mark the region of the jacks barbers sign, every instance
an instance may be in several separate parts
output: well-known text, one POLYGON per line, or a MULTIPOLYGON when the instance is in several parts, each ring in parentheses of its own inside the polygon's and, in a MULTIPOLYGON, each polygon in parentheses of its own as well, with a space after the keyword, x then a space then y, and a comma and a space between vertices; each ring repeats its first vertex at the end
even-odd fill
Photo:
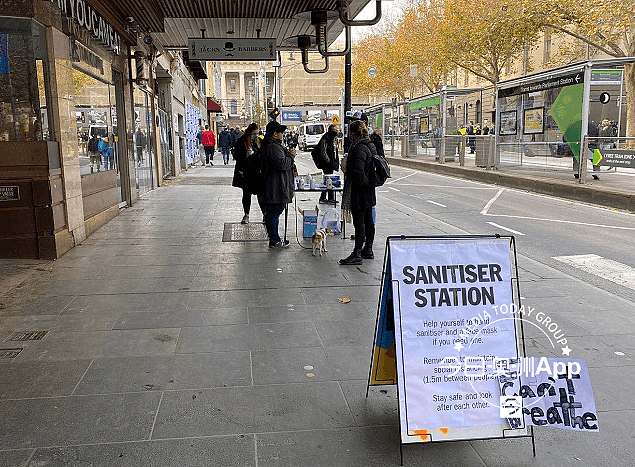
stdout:
POLYGON ((95 39, 107 48, 119 55, 120 45, 120 39, 119 35, 109 23, 102 17, 84 0, 51 0, 51 2, 56 3, 61 11, 75 22, 82 28, 88 30, 95 39))

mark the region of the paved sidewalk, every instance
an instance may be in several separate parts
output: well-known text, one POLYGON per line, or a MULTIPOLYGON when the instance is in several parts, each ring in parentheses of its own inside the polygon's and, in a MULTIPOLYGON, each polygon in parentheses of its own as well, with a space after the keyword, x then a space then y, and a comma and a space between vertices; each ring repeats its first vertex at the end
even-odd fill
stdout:
MULTIPOLYGON (((17 285, 0 291, 0 349, 23 348, 15 358, 0 359, 0 467, 45 466, 207 466, 399 466, 396 387, 373 387, 367 400, 365 395, 386 235, 433 235, 466 233, 427 216, 398 213, 379 195, 376 258, 358 267, 340 267, 336 261, 350 252, 353 241, 329 236, 328 253, 320 259, 293 241, 288 250, 267 249, 267 241, 222 241, 225 223, 239 223, 242 213, 239 190, 230 186, 230 168, 195 169, 147 195, 57 261, 33 264, 17 285), (26 342, 4 341, 12 332, 50 331, 42 340, 26 342)), ((533 458, 529 439, 476 441, 404 446, 404 466, 635 466, 632 426, 635 404, 630 386, 635 378, 635 319, 632 304, 520 255, 521 289, 526 304, 547 311, 571 340, 572 356, 588 360, 601 427, 600 434, 573 433, 545 428, 536 430, 537 458, 533 458)), ((526 339, 529 356, 554 356, 539 332, 528 329, 526 339)), ((251 220, 258 220, 255 197, 251 220)))

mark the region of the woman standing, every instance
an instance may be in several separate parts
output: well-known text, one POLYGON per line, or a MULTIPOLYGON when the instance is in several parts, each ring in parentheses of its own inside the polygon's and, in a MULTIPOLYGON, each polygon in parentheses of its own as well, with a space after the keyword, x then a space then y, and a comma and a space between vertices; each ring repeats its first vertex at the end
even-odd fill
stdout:
POLYGON ((233 177, 232 186, 242 188, 243 192, 242 200, 244 215, 241 223, 245 224, 249 223, 249 217, 252 192, 251 182, 246 171, 246 161, 260 146, 261 141, 258 137, 259 129, 258 124, 252 122, 246 129, 242 136, 239 137, 235 144, 234 158, 236 163, 233 177))
POLYGON ((377 153, 375 146, 370 140, 368 129, 363 121, 358 120, 351 123, 349 127, 349 136, 351 143, 345 165, 342 168, 345 174, 345 183, 342 204, 343 210, 351 212, 355 231, 355 244, 353 252, 346 258, 339 260, 340 265, 355 265, 362 264, 363 259, 374 259, 372 248, 375 232, 375 227, 373 222, 372 209, 376 202, 375 188, 370 185, 367 169, 372 161, 372 157, 377 153))

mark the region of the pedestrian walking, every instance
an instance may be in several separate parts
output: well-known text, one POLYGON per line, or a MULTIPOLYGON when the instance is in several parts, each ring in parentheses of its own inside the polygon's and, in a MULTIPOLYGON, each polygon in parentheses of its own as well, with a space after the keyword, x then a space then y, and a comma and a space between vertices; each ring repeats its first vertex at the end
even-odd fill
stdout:
POLYGON ((229 161, 229 156, 232 145, 232 134, 226 126, 221 132, 218 137, 218 144, 221 150, 222 155, 224 164, 227 165, 229 161))
POLYGON ((244 213, 241 223, 245 224, 249 223, 249 218, 252 196, 252 190, 257 181, 253 180, 253 174, 248 173, 247 168, 247 159, 253 155, 259 149, 261 140, 258 137, 259 128, 257 123, 251 123, 246 129, 244 133, 239 137, 234 147, 234 156, 236 163, 232 182, 232 186, 243 189, 242 202, 244 213))
POLYGON ((147 139, 145 134, 141 128, 139 128, 135 135, 137 155, 137 160, 138 166, 141 166, 144 161, 144 153, 143 153, 145 146, 146 148, 147 139))
POLYGON ((98 136, 95 133, 88 142, 87 149, 89 153, 90 159, 90 170, 92 174, 94 171, 94 165, 98 166, 97 167, 97 171, 99 172, 101 167, 101 155, 99 151, 98 147, 100 140, 98 136))
MULTIPOLYGON (((325 175, 330 175, 339 170, 339 157, 337 145, 337 139, 339 132, 338 125, 332 124, 328 126, 328 131, 323 135, 312 153, 313 159, 317 168, 322 170, 325 175)), ((336 205, 335 194, 335 190, 324 190, 320 196, 319 203, 326 203, 336 205)))
POLYGON ((112 162, 112 149, 108 141, 108 137, 104 137, 98 144, 98 149, 101 154, 104 164, 104 169, 107 170, 114 169, 114 165, 112 162))
POLYGON ((474 155, 476 148, 476 138, 472 135, 476 135, 473 121, 470 121, 469 125, 467 126, 466 131, 467 135, 471 135, 468 139, 468 144, 470 148, 470 153, 474 155))
POLYGON ((288 203, 292 202, 294 194, 294 183, 293 170, 296 151, 285 149, 282 145, 283 135, 287 127, 275 121, 271 121, 267 124, 264 138, 262 142, 263 146, 261 152, 262 174, 264 187, 258 195, 258 199, 264 214, 266 227, 269 239, 269 248, 281 248, 289 246, 289 241, 281 239, 278 232, 279 224, 279 218, 288 203))
POLYGON ((374 259, 372 247, 375 234, 375 229, 372 212, 376 202, 375 188, 370 183, 368 174, 373 158, 377 151, 374 145, 370 140, 368 130, 363 121, 353 121, 349 127, 349 136, 351 143, 348 154, 342 168, 344 172, 344 191, 342 199, 342 208, 345 213, 350 212, 355 230, 355 243, 353 251, 348 257, 338 261, 342 265, 353 265, 362 264, 363 259, 374 259))
POLYGON ((231 149, 232 159, 235 160, 235 149, 238 139, 243 135, 243 131, 238 127, 234 128, 236 129, 231 130, 232 136, 232 145, 231 149))
POLYGON ((213 160, 215 148, 216 140, 214 132, 206 125, 205 130, 201 135, 201 142, 203 146, 205 154, 205 166, 209 165, 213 167, 213 160))

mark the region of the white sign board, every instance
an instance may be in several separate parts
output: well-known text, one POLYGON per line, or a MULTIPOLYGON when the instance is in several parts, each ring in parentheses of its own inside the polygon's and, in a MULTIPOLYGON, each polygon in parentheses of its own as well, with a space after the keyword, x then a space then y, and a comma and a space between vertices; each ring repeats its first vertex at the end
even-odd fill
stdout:
POLYGON ((189 60, 234 61, 240 60, 257 61, 272 61, 277 59, 276 42, 276 38, 260 39, 236 38, 188 38, 189 60))
MULTIPOLYGON (((395 321, 401 436, 403 443, 430 441, 437 435, 443 440, 500 437, 511 427, 500 415, 500 388, 497 376, 491 369, 495 359, 518 358, 516 322, 511 316, 497 313, 502 304, 509 309, 513 304, 510 243, 508 239, 440 239, 395 241, 391 239, 389 249, 395 321), (481 372, 485 366, 491 371, 481 372)), ((527 435, 523 428, 508 436, 527 435)))
POLYGON ((509 367, 519 378, 500 377, 501 393, 501 406, 505 406, 509 401, 509 406, 518 408, 513 412, 508 413, 511 423, 558 428, 573 431, 582 431, 599 432, 599 427, 596 408, 586 361, 579 359, 547 358, 530 357, 521 359, 509 367), (523 417, 519 417, 522 410, 523 417))

